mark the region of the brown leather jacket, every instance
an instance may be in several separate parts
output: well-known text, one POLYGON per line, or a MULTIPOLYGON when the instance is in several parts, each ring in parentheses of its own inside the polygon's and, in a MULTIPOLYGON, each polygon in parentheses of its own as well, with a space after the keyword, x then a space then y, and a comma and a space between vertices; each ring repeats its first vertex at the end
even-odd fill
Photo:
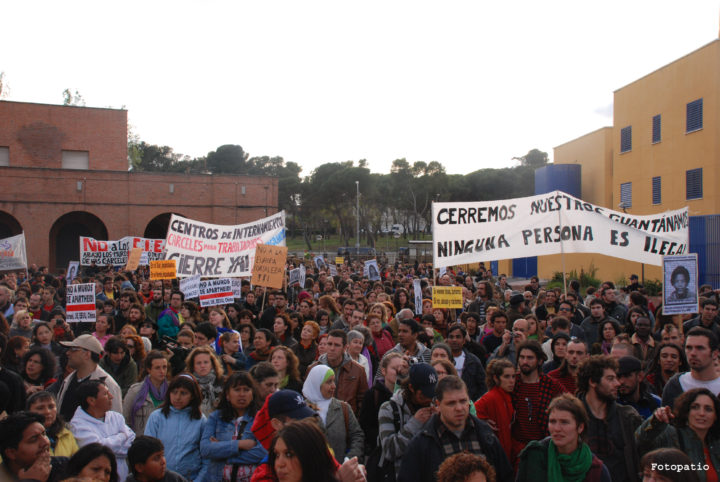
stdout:
POLYGON ((333 367, 328 363, 326 354, 322 354, 317 361, 308 367, 308 373, 316 365, 324 365, 329 366, 335 371, 336 384, 335 397, 348 403, 352 408, 355 414, 358 414, 366 391, 368 390, 367 378, 364 369, 350 358, 349 355, 345 354, 341 366, 338 368, 333 367))

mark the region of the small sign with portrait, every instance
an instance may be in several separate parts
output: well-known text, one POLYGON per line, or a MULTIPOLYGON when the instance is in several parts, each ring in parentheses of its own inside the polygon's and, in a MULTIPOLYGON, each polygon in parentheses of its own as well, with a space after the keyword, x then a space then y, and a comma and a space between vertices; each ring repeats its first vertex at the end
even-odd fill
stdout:
POLYGON ((670 315, 692 313, 698 313, 698 283, 697 254, 693 253, 685 255, 663 256, 663 315, 670 315))

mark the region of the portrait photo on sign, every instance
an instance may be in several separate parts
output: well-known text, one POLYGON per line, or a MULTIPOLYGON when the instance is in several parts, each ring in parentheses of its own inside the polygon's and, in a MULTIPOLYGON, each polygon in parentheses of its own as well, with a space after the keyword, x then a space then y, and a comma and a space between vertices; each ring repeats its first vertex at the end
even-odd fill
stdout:
POLYGON ((380 281, 380 273, 378 265, 376 259, 365 261, 365 276, 371 281, 380 281))
POLYGON ((691 255, 665 256, 663 260, 663 314, 671 314, 694 313, 698 311, 698 303, 697 254, 689 254, 691 255))
POLYGON ((315 265, 318 270, 327 268, 325 261, 322 256, 315 256, 314 261, 315 265))

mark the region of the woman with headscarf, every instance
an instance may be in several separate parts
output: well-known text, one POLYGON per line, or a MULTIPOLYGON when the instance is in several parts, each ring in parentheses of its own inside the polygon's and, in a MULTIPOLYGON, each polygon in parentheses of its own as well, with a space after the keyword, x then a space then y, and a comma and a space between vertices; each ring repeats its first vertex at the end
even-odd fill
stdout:
POLYGON ((335 458, 341 464, 346 457, 350 459, 355 456, 361 457, 364 449, 364 434, 350 406, 345 402, 332 397, 336 387, 334 370, 324 365, 317 365, 310 370, 303 386, 303 394, 306 399, 317 406, 319 415, 325 426, 329 444, 333 450, 335 458))

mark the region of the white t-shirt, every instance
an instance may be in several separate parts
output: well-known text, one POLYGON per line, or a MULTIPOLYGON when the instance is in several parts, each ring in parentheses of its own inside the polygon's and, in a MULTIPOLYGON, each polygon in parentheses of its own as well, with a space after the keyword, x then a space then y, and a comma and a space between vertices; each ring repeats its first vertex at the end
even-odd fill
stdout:
POLYGON ((697 380, 691 376, 691 372, 687 372, 679 376, 679 381, 684 392, 696 388, 706 388, 714 394, 720 394, 720 377, 713 379, 715 380, 705 381, 697 380))
POLYGON ((464 351, 458 356, 454 356, 455 363, 455 367, 458 373, 459 378, 460 377, 462 376, 462 372, 464 365, 465 359, 466 357, 464 351))

